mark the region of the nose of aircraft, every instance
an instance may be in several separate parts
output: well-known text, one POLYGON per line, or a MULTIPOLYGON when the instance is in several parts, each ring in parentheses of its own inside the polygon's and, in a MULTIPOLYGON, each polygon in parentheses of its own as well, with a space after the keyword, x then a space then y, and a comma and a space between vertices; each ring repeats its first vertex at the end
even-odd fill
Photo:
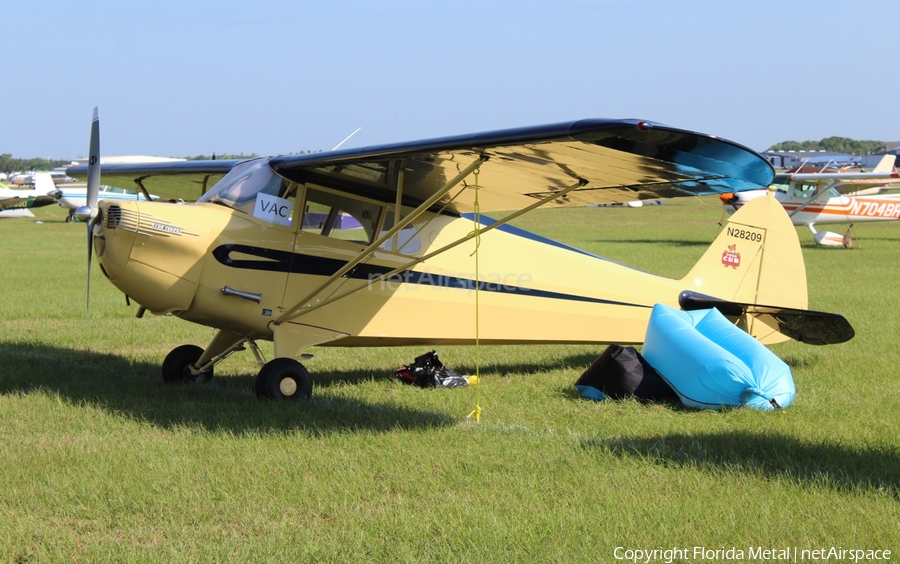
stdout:
POLYGON ((131 256, 139 224, 139 209, 136 202, 124 202, 120 203, 100 202, 101 220, 93 229, 93 247, 103 272, 113 283, 117 283, 124 273, 131 256))
POLYGON ((188 220, 186 206, 151 202, 125 201, 103 201, 100 206, 101 219, 93 232, 95 252, 105 275, 124 293, 154 314, 163 314, 183 311, 189 307, 196 291, 200 267, 200 258, 205 250, 205 237, 187 231, 183 227, 188 220))
POLYGON ((723 193, 718 196, 723 204, 727 205, 735 203, 738 199, 735 193, 732 192, 728 193, 723 193))

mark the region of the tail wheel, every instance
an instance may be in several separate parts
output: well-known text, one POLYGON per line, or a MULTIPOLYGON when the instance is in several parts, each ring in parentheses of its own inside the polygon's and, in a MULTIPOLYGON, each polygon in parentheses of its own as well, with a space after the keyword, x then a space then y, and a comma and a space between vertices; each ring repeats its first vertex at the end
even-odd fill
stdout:
POLYGON ((206 371, 196 374, 192 374, 189 367, 197 362, 203 353, 203 349, 195 345, 183 345, 174 349, 168 354, 163 363, 161 369, 163 381, 167 383, 177 383, 186 382, 205 383, 212 379, 213 375, 213 369, 211 368, 206 371))
POLYGON ((296 400, 307 399, 311 396, 312 388, 312 383, 308 372, 302 364, 291 358, 277 358, 266 363, 260 371, 255 386, 257 396, 261 399, 286 400, 296 400))

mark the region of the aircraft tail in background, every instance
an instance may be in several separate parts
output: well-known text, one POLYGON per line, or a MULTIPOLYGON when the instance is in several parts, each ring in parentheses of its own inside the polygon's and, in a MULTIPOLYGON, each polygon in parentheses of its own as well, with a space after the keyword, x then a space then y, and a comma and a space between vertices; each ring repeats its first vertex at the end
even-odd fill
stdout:
POLYGON ((896 159, 896 155, 884 155, 877 165, 873 168, 872 172, 888 173, 893 172, 896 159))

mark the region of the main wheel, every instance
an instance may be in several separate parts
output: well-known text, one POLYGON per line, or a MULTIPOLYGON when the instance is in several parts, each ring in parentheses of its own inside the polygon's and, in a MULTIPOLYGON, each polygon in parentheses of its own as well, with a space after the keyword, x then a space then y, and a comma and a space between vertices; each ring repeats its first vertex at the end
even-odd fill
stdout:
POLYGON ((257 396, 261 399, 296 400, 307 399, 311 396, 312 388, 312 383, 308 372, 302 364, 291 358, 277 358, 266 363, 260 371, 255 386, 257 396))
POLYGON ((195 345, 183 345, 174 349, 168 354, 163 363, 161 371, 164 382, 169 383, 178 383, 185 382, 204 383, 209 381, 213 376, 213 369, 211 368, 196 375, 192 374, 189 367, 197 362, 203 353, 203 349, 195 345))

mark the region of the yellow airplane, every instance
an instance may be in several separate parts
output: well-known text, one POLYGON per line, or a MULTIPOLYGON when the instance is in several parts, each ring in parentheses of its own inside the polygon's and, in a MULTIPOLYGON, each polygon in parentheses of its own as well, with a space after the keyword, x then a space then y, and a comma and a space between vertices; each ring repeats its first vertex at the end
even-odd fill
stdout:
POLYGON ((255 383, 259 398, 294 399, 309 397, 313 386, 308 372, 295 357, 308 346, 474 344, 476 308, 479 343, 642 343, 652 305, 663 303, 687 309, 715 305, 764 343, 792 338, 818 344, 842 342, 854 334, 842 316, 808 311, 805 270, 796 232, 780 204, 773 197, 756 199, 734 215, 695 267, 681 281, 655 276, 513 228, 507 222, 539 207, 562 207, 733 192, 765 186, 774 178, 771 166, 756 153, 731 141, 644 121, 594 119, 367 148, 237 161, 214 161, 102 166, 103 183, 169 196, 186 189, 201 197, 195 202, 99 201, 99 120, 94 109, 89 164, 70 168, 67 174, 88 179, 88 205, 77 212, 88 224, 88 302, 92 248, 106 277, 141 308, 138 313, 169 314, 219 330, 205 349, 190 344, 177 347, 163 360, 162 375, 165 382, 209 381, 216 363, 235 351, 250 348, 261 367, 255 383), (274 359, 264 362, 255 343, 259 340, 274 341, 274 359), (514 209, 498 221, 486 220, 480 213, 514 209))

